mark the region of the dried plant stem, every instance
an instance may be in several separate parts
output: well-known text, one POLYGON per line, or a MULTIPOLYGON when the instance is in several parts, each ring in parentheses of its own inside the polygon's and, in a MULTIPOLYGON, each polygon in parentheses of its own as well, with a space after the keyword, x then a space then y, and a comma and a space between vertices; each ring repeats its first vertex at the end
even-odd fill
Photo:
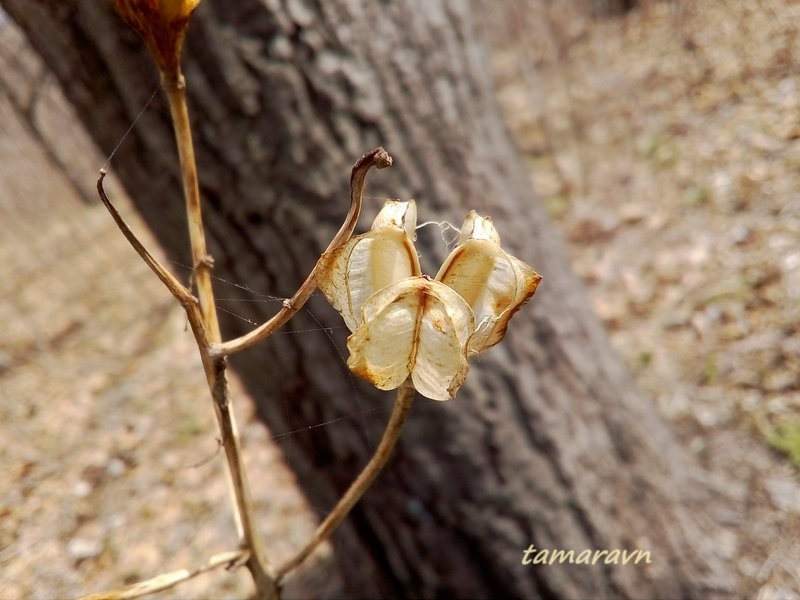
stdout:
POLYGON ((198 301, 147 249, 135 235, 105 193, 103 182, 107 172, 101 170, 97 183, 98 195, 123 234, 144 261, 154 272, 184 308, 198 347, 212 397, 228 465, 234 498, 234 514, 238 529, 242 548, 247 551, 247 566, 254 580, 259 598, 279 598, 278 590, 273 577, 268 570, 268 565, 259 539, 255 532, 249 488, 243 466, 234 416, 228 397, 225 357, 211 358, 209 351, 211 343, 198 301))
POLYGON ((210 351, 211 345, 220 342, 220 333, 210 275, 212 261, 207 254, 202 221, 197 172, 186 104, 183 78, 179 73, 172 77, 162 76, 162 83, 169 100, 178 148, 187 210, 187 215, 199 300, 155 259, 128 227, 103 190, 104 170, 100 175, 97 186, 101 199, 122 232, 135 249, 185 309, 197 343, 213 402, 227 462, 234 504, 234 516, 242 548, 248 550, 247 566, 253 577, 259 598, 277 598, 279 594, 270 570, 260 538, 256 535, 250 490, 244 469, 238 433, 232 406, 229 399, 226 373, 227 363, 225 356, 212 357, 210 351))
MULTIPOLYGON (((104 189, 104 180, 107 174, 106 170, 101 168, 97 182, 97 191, 102 202, 111 215, 123 235, 144 261, 186 310, 192 327, 196 324, 199 330, 204 331, 205 327, 199 309, 197 300, 185 286, 181 283, 150 253, 133 232, 107 196, 104 189)), ((206 339, 208 334, 203 334, 206 339)))
MULTIPOLYGON (((109 200, 103 188, 105 172, 101 171, 97 186, 102 201, 129 242, 185 309, 198 347, 213 402, 227 462, 234 504, 234 515, 244 562, 250 571, 256 587, 255 598, 267 600, 279 599, 280 591, 277 580, 271 573, 265 551, 255 528, 250 490, 243 464, 239 438, 227 384, 227 354, 243 349, 270 335, 300 309, 316 288, 316 266, 292 298, 285 301, 282 310, 266 323, 249 334, 226 344, 222 344, 211 277, 213 259, 207 251, 200 198, 198 176, 186 97, 185 80, 180 69, 181 49, 189 17, 197 5, 196 1, 167 3, 163 6, 126 0, 115 0, 114 5, 120 16, 140 34, 153 54, 161 75, 161 86, 168 100, 179 158, 193 262, 193 276, 198 298, 163 267, 136 237, 109 200)), ((406 401, 409 405, 414 390, 406 394, 400 394, 386 433, 376 455, 351 489, 326 521, 307 551, 307 556, 342 519, 372 481, 388 457, 407 411, 399 409, 406 401)), ((393 161, 385 150, 378 148, 362 157, 352 169, 350 207, 345 221, 326 251, 337 248, 351 237, 360 214, 366 174, 372 166, 388 167, 393 161)), ((182 573, 158 576, 150 582, 168 581, 172 585, 184 579, 182 573)), ((97 597, 136 597, 111 594, 97 597)))
POLYGON ((275 578, 279 586, 285 576, 295 569, 307 559, 321 543, 327 539, 372 484, 387 462, 399 438, 399 434, 412 406, 415 390, 409 377, 398 389, 392 413, 385 429, 381 440, 374 454, 362 471, 323 522, 318 527, 309 543, 294 557, 277 568, 275 578))
MULTIPOLYGON (((283 306, 277 314, 254 330, 240 337, 214 346, 211 350, 211 356, 215 357, 228 355, 245 349, 270 335, 285 324, 294 314, 300 310, 313 293, 317 287, 316 276, 317 265, 292 297, 284 301, 283 306)), ((330 252, 348 241, 352 235, 360 215, 367 172, 373 167, 381 169, 392 165, 392 158, 382 147, 378 147, 360 158, 352 168, 350 186, 350 205, 345 221, 325 251, 330 252)))
POLYGON ((194 275, 204 321, 208 328, 212 341, 217 342, 221 340, 211 279, 212 258, 207 253, 199 191, 199 187, 194 150, 185 93, 185 82, 182 75, 178 74, 172 78, 162 77, 162 86, 167 96, 178 150, 193 262, 194 275))
MULTIPOLYGON (((134 234, 106 195, 103 184, 106 173, 101 170, 97 183, 98 194, 124 236, 184 308, 198 346, 212 397, 229 469, 231 485, 234 498, 234 513, 244 560, 254 580, 257 598, 275 599, 280 597, 280 580, 300 564, 323 542, 345 517, 374 480, 387 461, 411 406, 414 390, 409 380, 400 387, 393 412, 376 453, 331 513, 319 527, 310 543, 294 558, 281 567, 277 576, 272 574, 260 538, 256 535, 250 491, 243 465, 236 424, 228 394, 227 375, 227 355, 250 346, 274 332, 298 311, 316 289, 316 266, 295 294, 274 317, 252 332, 229 342, 221 343, 210 273, 212 262, 206 251, 197 175, 182 76, 170 78, 162 77, 173 117, 184 185, 188 220, 199 300, 154 257, 134 234)), ((325 251, 331 251, 348 241, 352 235, 360 215, 367 172, 373 167, 384 168, 392 165, 392 159, 383 148, 378 148, 362 156, 352 169, 350 203, 345 221, 325 251)), ((152 582, 170 581, 170 587, 184 580, 174 574, 166 574, 147 581, 152 582)), ((136 597, 132 596, 115 596, 111 593, 93 598, 136 597)))
MULTIPOLYGON (((206 345, 198 339, 198 344, 212 397, 228 465, 235 504, 234 514, 242 547, 252 551, 246 564, 253 577, 259 596, 276 597, 279 593, 270 574, 267 556, 255 527, 250 489, 244 469, 238 433, 232 405, 229 399, 226 371, 227 363, 224 357, 210 357, 210 344, 206 345)), ((207 252, 200 200, 197 169, 186 100, 184 76, 179 72, 173 73, 162 71, 162 86, 168 99, 179 156, 193 260, 194 274, 204 323, 211 343, 218 343, 221 338, 211 277, 212 259, 207 252)))
POLYGON ((115 590, 83 596, 78 600, 128 600, 167 590, 194 577, 222 566, 231 567, 246 560, 249 554, 247 550, 239 550, 217 554, 211 557, 202 565, 189 569, 183 569, 159 575, 150 579, 115 590))

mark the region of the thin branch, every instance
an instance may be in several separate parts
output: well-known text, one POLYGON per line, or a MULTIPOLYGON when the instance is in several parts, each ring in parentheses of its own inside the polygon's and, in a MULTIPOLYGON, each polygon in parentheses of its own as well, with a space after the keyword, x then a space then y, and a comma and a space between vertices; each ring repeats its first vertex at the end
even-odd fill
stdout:
MULTIPOLYGON (((278 597, 277 588, 268 570, 268 562, 264 548, 256 532, 250 491, 242 460, 238 433, 232 407, 229 403, 225 357, 212 358, 209 353, 214 332, 210 330, 196 298, 152 255, 132 231, 111 202, 105 192, 103 183, 106 173, 101 169, 97 184, 98 194, 122 233, 145 262, 183 306, 199 349, 203 366, 212 396, 229 472, 234 504, 234 516, 242 547, 248 550, 247 566, 252 575, 258 591, 265 599, 278 597)), ((190 224, 197 215, 192 211, 188 211, 190 224)), ((213 306, 213 290, 209 289, 213 306)), ((219 341, 218 328, 214 340, 219 341)), ((198 284, 199 291, 205 289, 198 284)), ((217 323, 215 316, 212 327, 217 323)))
POLYGON ((221 340, 211 276, 213 260, 207 253, 199 191, 199 181, 186 99, 184 78, 179 69, 161 69, 162 85, 168 99, 180 162, 194 270, 194 278, 198 293, 203 323, 208 334, 208 339, 197 340, 213 401, 226 455, 234 505, 234 517, 242 546, 250 551, 247 566, 253 578, 258 598, 278 598, 279 592, 270 571, 266 551, 256 529, 250 489, 243 462, 238 432, 232 406, 229 399, 226 370, 228 362, 224 356, 211 357, 210 347, 221 340))
MULTIPOLYGON (((253 577, 258 598, 279 598, 279 580, 270 573, 265 551, 255 530, 250 492, 242 461, 237 429, 228 395, 226 354, 246 348, 269 335, 281 326, 303 306, 316 288, 316 266, 292 298, 284 302, 284 307, 269 321, 249 334, 225 344, 220 344, 220 334, 210 276, 212 261, 206 252, 196 167, 186 104, 183 77, 178 73, 176 78, 165 77, 162 70, 162 84, 168 96, 179 152, 199 301, 149 252, 133 233, 106 195, 103 186, 105 171, 101 170, 97 185, 99 195, 120 229, 136 251, 185 308, 199 348, 203 365, 211 392, 228 464, 235 505, 234 514, 242 546, 247 552, 246 563, 253 577)), ((408 381, 400 388, 394 410, 382 440, 374 456, 325 521, 321 524, 312 540, 300 554, 282 568, 281 578, 305 560, 333 531, 371 484, 388 459, 410 407, 414 391, 408 381)), ((367 172, 373 167, 384 168, 392 165, 392 159, 383 148, 377 148, 357 161, 352 170, 350 204, 345 221, 325 251, 330 252, 348 241, 352 235, 360 215, 367 172)), ((184 571, 150 580, 158 586, 167 581, 170 587, 186 579, 184 571)), ((137 596, 103 596, 98 597, 120 598, 137 596)))
POLYGON ((279 586, 283 578, 306 560, 323 541, 325 541, 346 516, 371 485, 386 464, 397 442, 402 427, 411 409, 415 391, 410 377, 397 389, 397 395, 391 416, 378 447, 370 460, 350 487, 327 517, 318 527, 309 543, 294 557, 279 567, 275 575, 276 582, 279 586))
MULTIPOLYGON (((129 227, 108 197, 104 189, 104 180, 107 173, 105 169, 101 169, 97 182, 97 190, 102 202, 111 215, 121 232, 135 250, 184 308, 195 338, 200 348, 208 348, 210 344, 207 331, 200 312, 197 300, 186 287, 181 284, 146 248, 129 227)), ((201 355, 207 376, 211 368, 211 361, 207 357, 207 352, 201 351, 201 355)))
MULTIPOLYGON (((213 345, 210 350, 211 357, 225 356, 245 349, 264 339, 281 327, 296 313, 301 309, 317 288, 316 275, 317 265, 311 272, 293 296, 285 301, 280 311, 269 320, 249 333, 229 341, 213 345)), ((378 147, 360 158, 352 168, 350 185, 351 189, 349 210, 343 224, 325 251, 327 253, 346 243, 352 235, 360 215, 367 172, 374 166, 379 169, 391 166, 392 158, 382 147, 378 147)))
POLYGON ((77 600, 126 600, 140 597, 169 589, 181 583, 204 573, 222 566, 230 568, 243 563, 247 560, 249 554, 248 550, 237 550, 214 555, 206 563, 191 569, 184 569, 159 575, 150 579, 115 590, 82 596, 77 600))
POLYGON ((211 360, 213 375, 210 379, 211 393, 227 461, 234 502, 234 516, 236 520, 242 546, 250 550, 247 566, 253 578, 256 589, 256 598, 279 598, 279 593, 276 583, 269 569, 269 563, 265 549, 256 529, 252 499, 241 451, 238 432, 232 406, 229 401, 227 373, 227 357, 209 359, 207 346, 202 352, 205 361, 211 360))
POLYGON ((185 81, 183 76, 179 73, 169 79, 162 71, 162 87, 166 93, 171 114, 179 157, 193 261, 194 275, 204 322, 208 330, 212 342, 216 343, 221 339, 215 304, 210 272, 214 262, 207 252, 200 199, 198 177, 185 92, 185 81))
POLYGON ((133 232, 109 199, 104 189, 104 180, 107 174, 106 169, 101 169, 97 182, 97 190, 102 202, 109 212, 120 230, 132 246, 145 262, 164 284, 178 301, 184 306, 197 303, 197 299, 193 297, 189 290, 178 281, 146 248, 133 232))

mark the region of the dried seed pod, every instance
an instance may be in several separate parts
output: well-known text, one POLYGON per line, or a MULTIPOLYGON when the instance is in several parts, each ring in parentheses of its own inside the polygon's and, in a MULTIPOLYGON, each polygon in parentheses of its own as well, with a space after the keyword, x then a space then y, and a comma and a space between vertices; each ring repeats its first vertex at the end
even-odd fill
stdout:
POLYGON ((464 381, 467 371, 466 345, 475 328, 474 316, 466 302, 450 287, 424 276, 404 278, 380 290, 368 298, 363 308, 364 321, 348 339, 349 358, 347 364, 354 373, 368 380, 381 390, 396 389, 410 374, 415 388, 424 396, 436 400, 452 399, 464 381))
POLYGON ((462 227, 457 246, 446 259, 435 278, 455 290, 472 308, 478 328, 468 343, 469 354, 474 355, 498 343, 503 339, 510 319, 534 294, 541 278, 531 267, 503 250, 500 245, 500 238, 489 217, 481 217, 474 211, 469 212, 462 227))
POLYGON ((415 388, 424 396, 438 401, 453 398, 464 381, 468 369, 467 356, 477 354, 503 339, 510 317, 533 295, 541 278, 531 267, 501 249, 499 236, 490 220, 471 211, 464 222, 456 247, 446 260, 435 280, 420 275, 419 262, 411 240, 416 222, 415 202, 387 201, 369 232, 355 237, 343 246, 322 256, 317 269, 317 283, 333 306, 341 313, 352 334, 348 339, 349 358, 347 364, 352 371, 384 390, 398 388, 410 375, 415 388))
POLYGON ((354 331, 362 322, 362 308, 367 299, 374 293, 399 280, 420 275, 420 268, 417 254, 407 232, 413 232, 416 222, 416 207, 414 201, 405 202, 389 200, 377 216, 370 231, 354 237, 347 243, 332 252, 323 254, 317 269, 317 283, 333 307, 341 313, 349 330, 354 331))

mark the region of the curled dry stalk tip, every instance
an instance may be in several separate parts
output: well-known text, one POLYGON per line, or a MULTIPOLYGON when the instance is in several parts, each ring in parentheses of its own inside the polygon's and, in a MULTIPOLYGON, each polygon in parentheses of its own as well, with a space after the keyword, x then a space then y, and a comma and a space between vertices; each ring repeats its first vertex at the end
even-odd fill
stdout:
POLYGON ((179 282, 149 251, 133 232, 108 197, 104 188, 104 181, 107 174, 106 169, 100 169, 96 186, 99 197, 124 236, 144 261, 159 278, 178 301, 185 307, 198 302, 184 285, 179 282))
MULTIPOLYGON (((212 345, 210 355, 215 358, 228 355, 245 349, 264 339, 281 327, 296 313, 301 309, 317 288, 316 278, 317 264, 292 297, 284 301, 281 309, 270 319, 249 333, 229 341, 212 345)), ((384 148, 379 147, 363 155, 354 165, 351 172, 350 189, 350 202, 348 212, 342 225, 325 251, 330 252, 348 241, 353 234, 361 211, 366 178, 367 174, 372 167, 382 169, 391 166, 393 162, 392 158, 384 148)))

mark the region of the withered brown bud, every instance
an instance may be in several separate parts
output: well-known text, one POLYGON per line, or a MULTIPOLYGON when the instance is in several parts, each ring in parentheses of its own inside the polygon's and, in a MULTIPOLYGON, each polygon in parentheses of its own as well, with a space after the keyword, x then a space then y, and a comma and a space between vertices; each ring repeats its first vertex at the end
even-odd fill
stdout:
POLYGON ((189 18, 201 0, 114 0, 114 7, 123 20, 140 34, 153 55, 163 76, 172 79, 177 79, 182 45, 189 18))

